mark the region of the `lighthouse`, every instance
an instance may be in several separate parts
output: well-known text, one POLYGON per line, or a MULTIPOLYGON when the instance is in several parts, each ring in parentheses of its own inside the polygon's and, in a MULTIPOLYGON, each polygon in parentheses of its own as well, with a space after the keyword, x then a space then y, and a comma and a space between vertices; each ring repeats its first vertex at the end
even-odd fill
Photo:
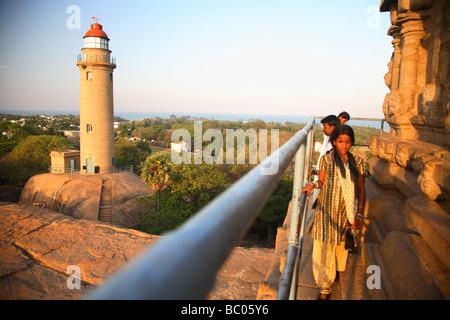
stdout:
POLYGON ((77 65, 80 71, 80 172, 88 174, 105 173, 113 172, 115 163, 114 126, 113 83, 113 72, 116 67, 115 59, 111 55, 109 48, 109 39, 107 35, 103 30, 102 26, 96 20, 84 36, 84 45, 77 59, 77 65))

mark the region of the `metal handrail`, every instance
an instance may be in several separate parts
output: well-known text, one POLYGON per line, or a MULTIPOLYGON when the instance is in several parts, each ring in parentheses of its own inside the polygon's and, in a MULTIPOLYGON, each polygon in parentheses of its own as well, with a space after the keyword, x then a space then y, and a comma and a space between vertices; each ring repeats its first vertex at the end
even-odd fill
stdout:
MULTIPOLYGON (((384 127, 384 123, 386 122, 385 118, 363 118, 353 117, 349 120, 366 121, 380 121, 381 125, 380 127, 382 135, 385 132, 384 127)), ((322 119, 326 117, 322 116, 316 116, 313 118, 318 119, 322 119)))
POLYGON ((298 271, 302 249, 304 229, 305 229, 307 209, 305 205, 307 198, 306 194, 302 193, 303 185, 307 181, 312 163, 311 159, 313 140, 313 130, 308 132, 308 138, 299 149, 295 157, 295 163, 294 182, 290 221, 289 243, 284 267, 277 294, 277 300, 295 300, 297 293, 298 271))
POLYGON ((236 245, 246 234, 257 217, 260 211, 278 183, 282 175, 300 147, 307 139, 307 134, 313 129, 314 117, 308 124, 292 138, 262 162, 191 218, 179 228, 166 234, 143 253, 128 263, 112 277, 85 298, 90 299, 204 299, 212 288, 218 271, 236 245), (278 171, 273 174, 266 174, 267 170, 273 164, 277 165, 278 171))

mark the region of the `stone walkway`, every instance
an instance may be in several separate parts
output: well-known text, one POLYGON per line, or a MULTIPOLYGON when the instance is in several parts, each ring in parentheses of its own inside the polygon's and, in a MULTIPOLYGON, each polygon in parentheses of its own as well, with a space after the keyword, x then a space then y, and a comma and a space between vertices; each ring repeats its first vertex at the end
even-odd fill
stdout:
MULTIPOLYGON (((346 270, 340 274, 339 280, 335 281, 332 287, 332 291, 330 296, 330 300, 366 300, 370 299, 366 286, 366 280, 363 274, 361 257, 360 254, 349 254, 346 270)), ((310 236, 305 236, 301 262, 299 272, 297 298, 299 300, 317 300, 319 293, 319 289, 314 280, 312 268, 312 256, 313 240, 310 236)))
MULTIPOLYGON (((366 287, 366 280, 363 268, 361 253, 356 254, 349 254, 347 262, 346 270, 339 275, 339 279, 334 282, 330 296, 330 300, 366 300, 371 298, 366 287)), ((305 235, 303 241, 302 255, 299 270, 297 296, 297 300, 317 300, 319 295, 319 289, 314 279, 312 267, 312 263, 313 239, 308 235, 308 231, 312 222, 314 214, 314 209, 312 209, 312 199, 309 203, 308 215, 306 222, 305 235)))

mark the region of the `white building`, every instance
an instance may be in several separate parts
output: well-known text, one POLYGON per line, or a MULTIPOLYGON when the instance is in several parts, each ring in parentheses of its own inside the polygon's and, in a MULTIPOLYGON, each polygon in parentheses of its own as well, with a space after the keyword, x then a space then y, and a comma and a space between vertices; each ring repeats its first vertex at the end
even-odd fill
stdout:
POLYGON ((174 141, 172 142, 171 143, 171 149, 172 151, 181 153, 182 152, 188 152, 187 143, 184 141, 174 141))

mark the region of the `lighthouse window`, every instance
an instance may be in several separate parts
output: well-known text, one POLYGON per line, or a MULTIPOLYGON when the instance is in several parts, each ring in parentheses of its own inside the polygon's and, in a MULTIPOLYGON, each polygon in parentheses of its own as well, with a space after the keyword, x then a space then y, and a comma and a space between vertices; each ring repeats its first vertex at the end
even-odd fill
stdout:
POLYGON ((92 72, 88 71, 87 73, 86 71, 86 80, 92 80, 92 72))
POLYGON ((108 49, 108 41, 107 39, 101 38, 100 41, 100 48, 104 49, 108 49))
POLYGON ((87 124, 87 133, 91 133, 92 131, 92 124, 87 124))
POLYGON ((110 73, 110 80, 112 83, 113 79, 113 73, 110 73))
POLYGON ((108 39, 97 37, 85 37, 84 40, 84 47, 87 48, 95 48, 108 49, 109 45, 108 43, 108 39))

